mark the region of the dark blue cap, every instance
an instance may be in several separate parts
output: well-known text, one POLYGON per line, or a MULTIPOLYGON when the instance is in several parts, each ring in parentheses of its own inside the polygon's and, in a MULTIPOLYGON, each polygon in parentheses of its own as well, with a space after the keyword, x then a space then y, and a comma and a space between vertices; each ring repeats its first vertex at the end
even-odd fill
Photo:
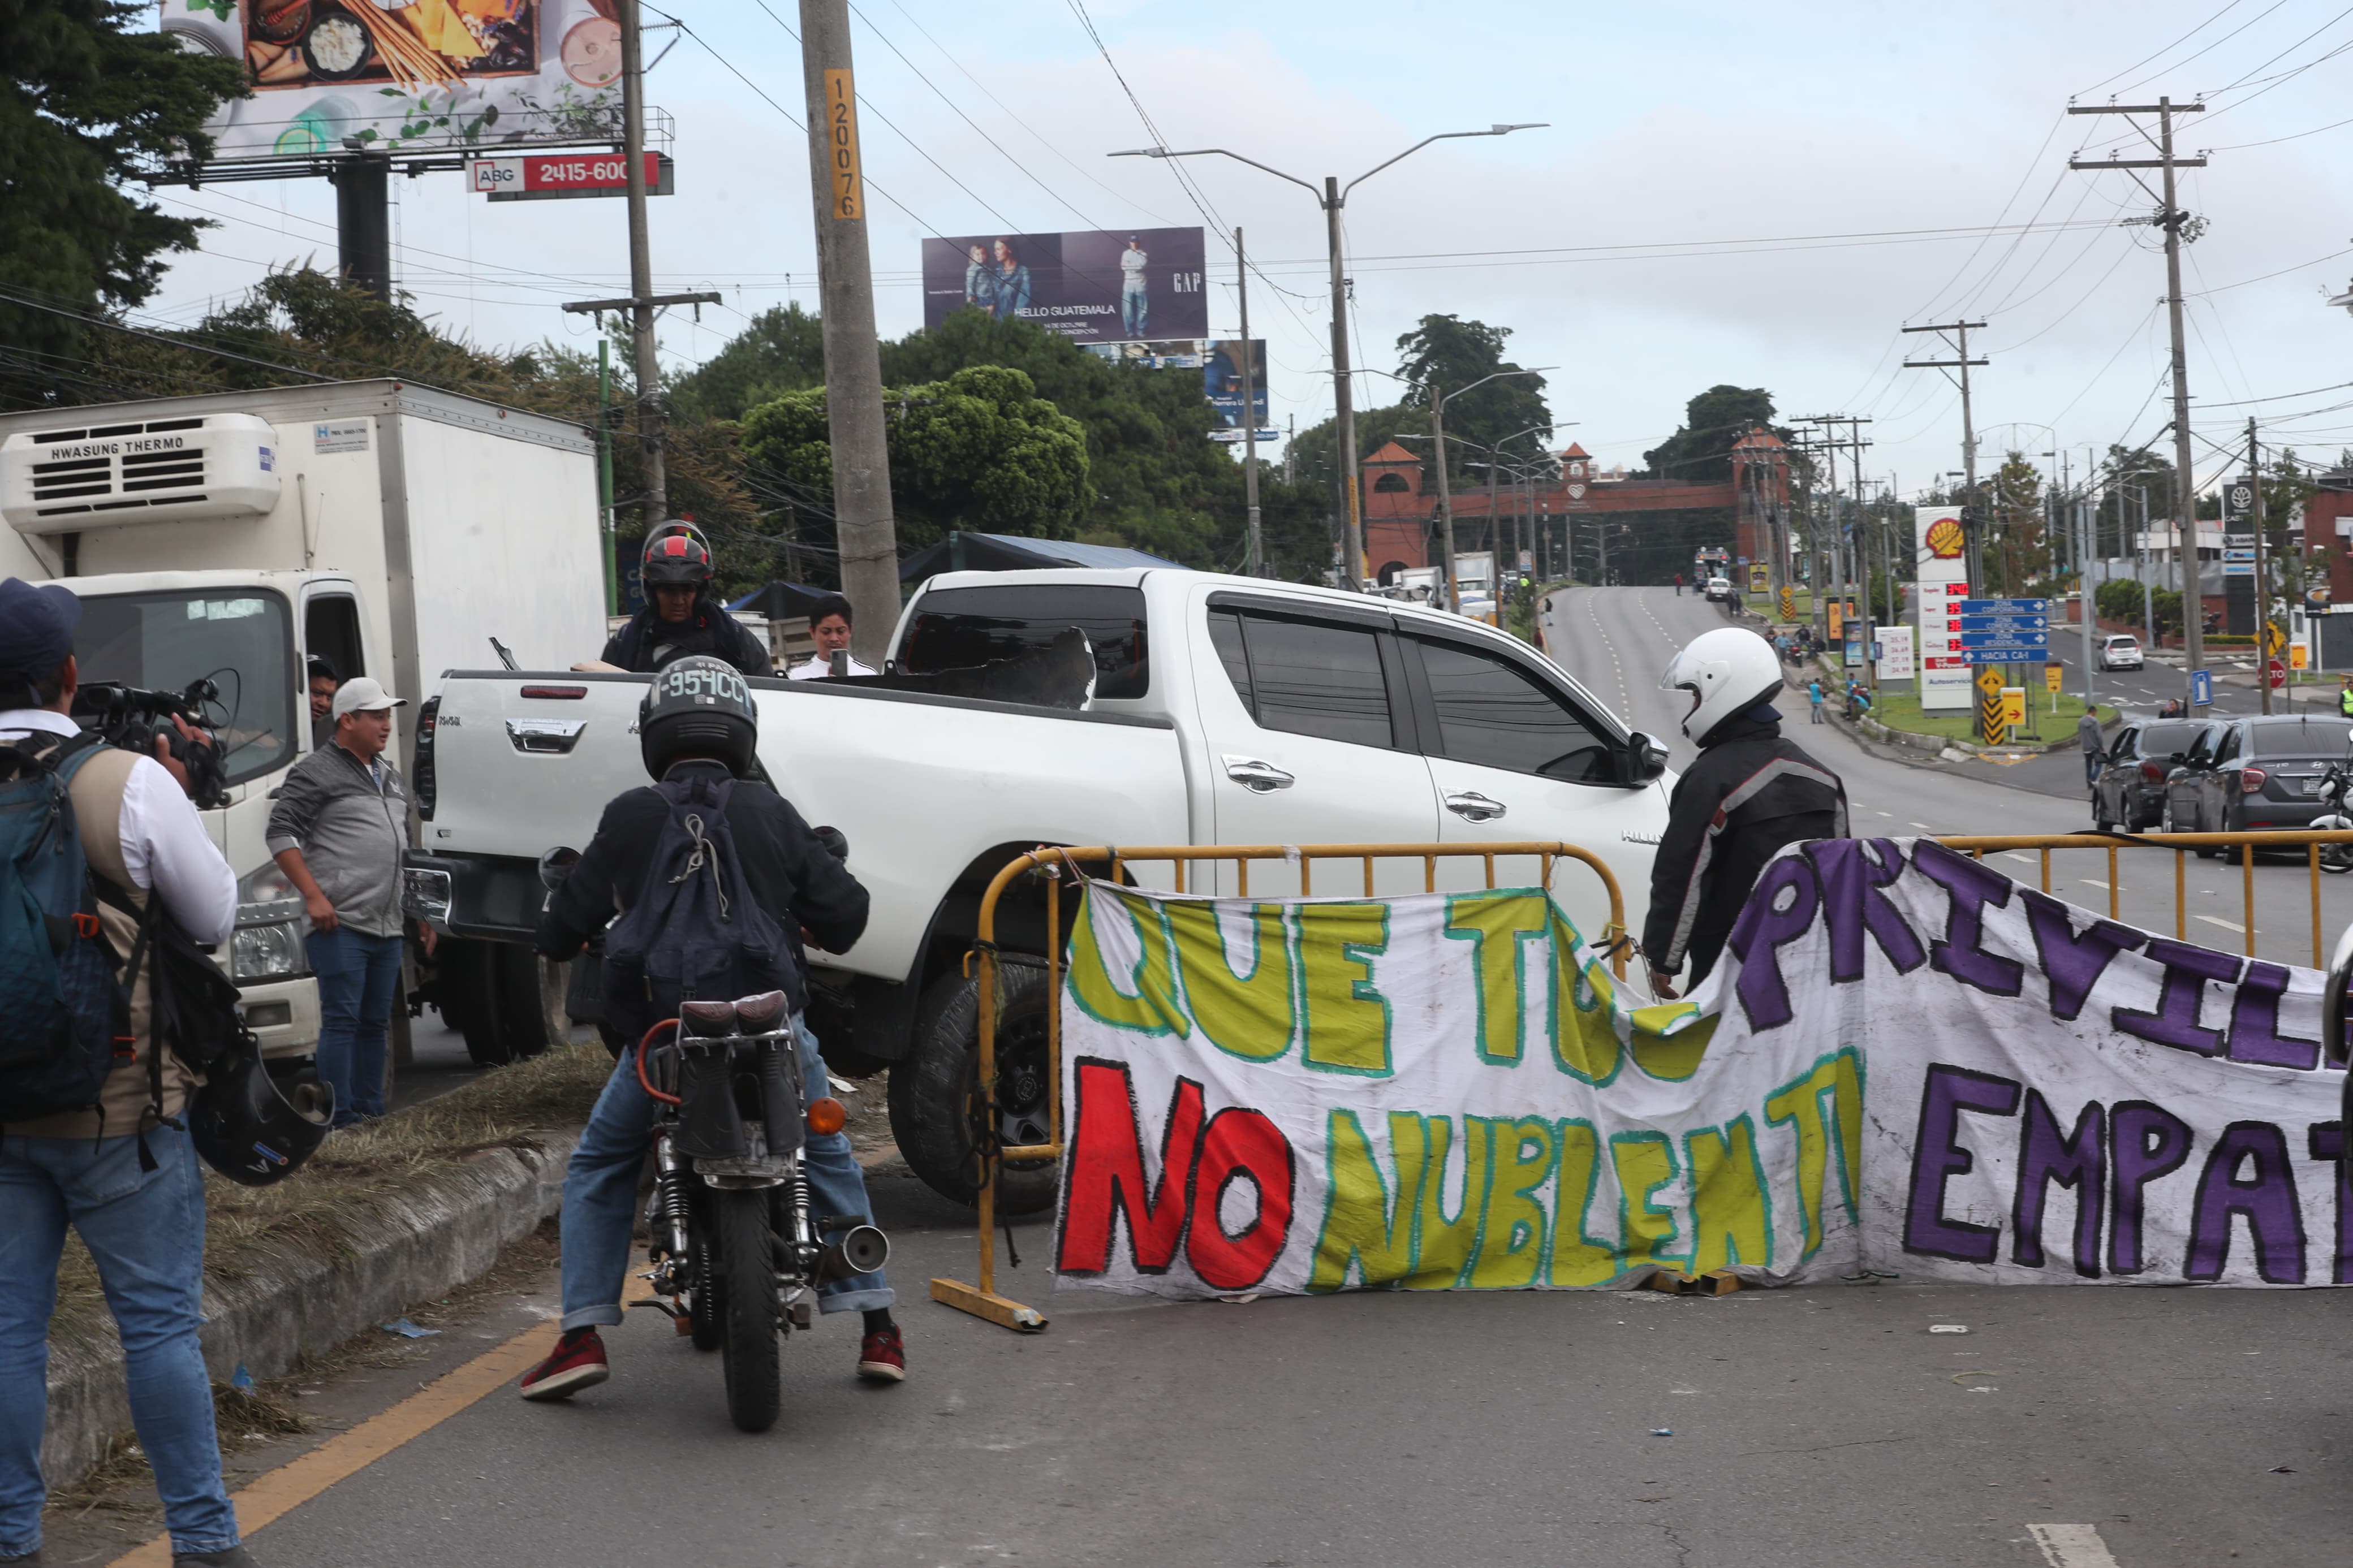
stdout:
POLYGON ((36 675, 49 674, 72 650, 72 639, 82 616, 82 605, 69 589, 54 584, 37 585, 12 577, 0 582, 0 671, 36 675))

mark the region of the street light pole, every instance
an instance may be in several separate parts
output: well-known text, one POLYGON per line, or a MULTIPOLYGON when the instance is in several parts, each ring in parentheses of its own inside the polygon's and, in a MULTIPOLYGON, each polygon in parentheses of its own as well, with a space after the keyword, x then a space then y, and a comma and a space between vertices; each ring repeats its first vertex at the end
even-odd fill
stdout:
POLYGON ((1227 149, 1211 148, 1175 151, 1159 146, 1111 153, 1112 157, 1138 156, 1165 159, 1213 155, 1228 157, 1307 189, 1325 214, 1332 309, 1331 328, 1336 437, 1342 463, 1343 554, 1342 587, 1362 593, 1366 567, 1359 493, 1361 478, 1356 443, 1341 221, 1346 197, 1354 186, 1439 140, 1504 135, 1519 130, 1544 128, 1544 122, 1494 124, 1486 130, 1440 133, 1428 137, 1344 184, 1328 175, 1320 186, 1227 149))

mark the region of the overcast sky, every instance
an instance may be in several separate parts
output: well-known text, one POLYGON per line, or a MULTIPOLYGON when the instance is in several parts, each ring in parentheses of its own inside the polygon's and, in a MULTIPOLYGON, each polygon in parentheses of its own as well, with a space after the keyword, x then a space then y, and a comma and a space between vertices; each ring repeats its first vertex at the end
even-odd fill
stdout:
MULTIPOLYGON (((2123 119, 2066 116, 2066 104, 2208 99, 2210 110, 2182 118, 2181 150, 2213 149, 2211 166, 2184 174, 2183 204, 2211 226, 2185 253, 2189 374, 2201 476, 2221 473, 2250 411, 2310 457, 2353 442, 2353 317, 2322 305, 2353 276, 2352 121, 2353 14, 2324 0, 1906 7, 1820 3, 1770 17, 1746 5, 1575 5, 1304 0, 1234 9, 1162 0, 1086 0, 1132 102, 1070 0, 854 0, 857 58, 880 326, 892 336, 921 324, 917 244, 926 233, 1242 224, 1254 258, 1252 328, 1269 340, 1276 422, 1327 418, 1332 406, 1322 216, 1306 192, 1222 158, 1193 161, 1189 194, 1167 163, 1103 155, 1139 145, 1226 146, 1305 178, 1353 177, 1431 132, 1547 121, 1510 137, 1439 142, 1357 188, 1346 221, 1359 364, 1393 371, 1396 338, 1425 312, 1451 312, 1511 328, 1517 360, 1547 367, 1559 440, 1630 465, 1678 425, 1686 398, 1717 382, 1768 388, 1783 416, 1866 415, 1864 469, 1914 494, 1961 463, 1958 397, 1938 371, 1902 369, 1936 342, 1902 325, 1983 318, 1975 405, 1988 468, 2008 445, 2033 453, 2152 439, 2168 418, 2164 260, 2131 175, 2066 168, 2132 138, 2123 119)), ((817 299, 805 149, 794 0, 681 0, 688 26, 650 78, 649 100, 675 118, 678 195, 653 203, 657 288, 722 289, 728 305, 665 321, 664 353, 681 366, 709 356, 760 309, 817 299)), ((492 345, 590 334, 557 300, 627 292, 621 201, 487 204, 453 174, 398 182, 396 276, 441 322, 492 345)), ((185 322, 278 264, 334 261, 333 193, 322 182, 290 181, 163 192, 168 205, 223 221, 173 272, 146 317, 185 322)), ((1235 329, 1232 257, 1212 246, 1212 331, 1235 329)), ((1365 374, 1359 406, 1393 401, 1396 383, 1365 374)))

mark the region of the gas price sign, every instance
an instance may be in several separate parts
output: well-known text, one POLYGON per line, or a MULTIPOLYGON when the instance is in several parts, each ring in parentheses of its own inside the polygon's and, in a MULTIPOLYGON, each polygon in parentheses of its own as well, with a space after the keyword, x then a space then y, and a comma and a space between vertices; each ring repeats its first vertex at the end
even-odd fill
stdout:
MULTIPOLYGON (((472 189, 494 201, 620 196, 628 193, 627 158, 611 153, 533 154, 476 159, 469 165, 472 189)), ((665 154, 644 153, 648 195, 667 195, 674 192, 674 161, 665 154)))

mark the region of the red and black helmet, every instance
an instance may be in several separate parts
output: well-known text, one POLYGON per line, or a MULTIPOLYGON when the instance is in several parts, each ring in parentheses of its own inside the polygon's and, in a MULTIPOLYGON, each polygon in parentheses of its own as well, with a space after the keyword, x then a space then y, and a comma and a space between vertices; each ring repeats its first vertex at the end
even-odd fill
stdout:
POLYGON ((659 585, 690 585, 699 588, 713 578, 712 554, 706 539, 691 521, 672 521, 658 524, 647 536, 642 560, 641 580, 648 589, 659 585))

